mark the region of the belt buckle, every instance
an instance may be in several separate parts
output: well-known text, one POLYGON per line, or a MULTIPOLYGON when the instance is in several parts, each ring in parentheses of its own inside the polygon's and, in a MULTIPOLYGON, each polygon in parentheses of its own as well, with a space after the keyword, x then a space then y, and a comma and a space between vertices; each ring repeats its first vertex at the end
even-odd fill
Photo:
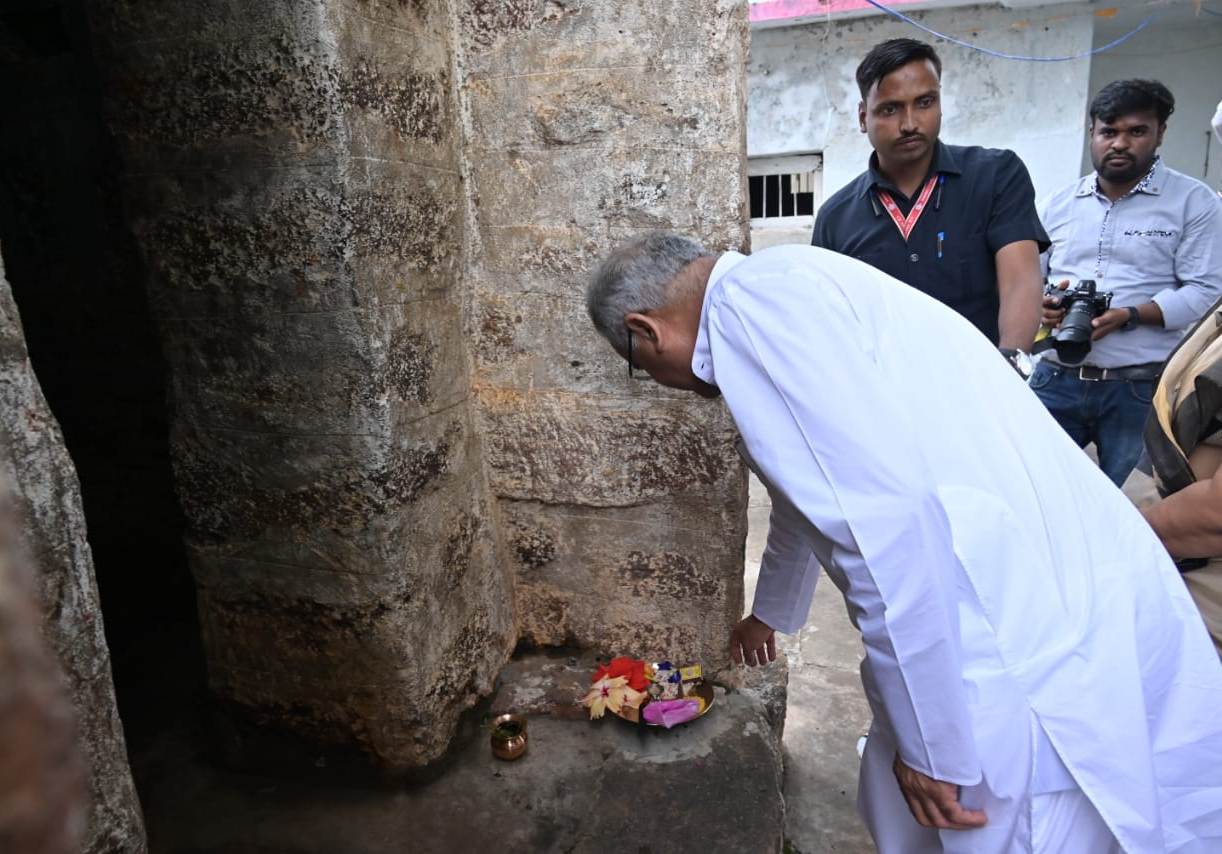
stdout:
POLYGON ((1094 382, 1106 380, 1108 369, 1089 365, 1081 365, 1078 369, 1078 376, 1080 380, 1094 382), (1087 371, 1094 371, 1098 373, 1097 377, 1087 373, 1087 371))

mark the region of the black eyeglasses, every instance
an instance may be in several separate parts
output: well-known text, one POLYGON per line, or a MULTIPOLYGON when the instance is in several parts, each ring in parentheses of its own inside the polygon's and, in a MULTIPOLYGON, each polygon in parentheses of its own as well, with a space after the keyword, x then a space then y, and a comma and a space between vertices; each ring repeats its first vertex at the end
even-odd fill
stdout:
POLYGON ((630 328, 626 327, 628 339, 627 353, 628 371, 628 375, 630 379, 642 381, 653 381, 652 375, 636 366, 634 362, 634 343, 633 334, 630 328), (636 371, 642 371, 639 375, 636 371))

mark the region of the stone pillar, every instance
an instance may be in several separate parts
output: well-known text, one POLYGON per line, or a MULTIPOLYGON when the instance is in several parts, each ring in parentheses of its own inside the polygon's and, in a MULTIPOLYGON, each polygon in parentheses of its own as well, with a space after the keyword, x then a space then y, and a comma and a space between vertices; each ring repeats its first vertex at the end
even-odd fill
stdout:
POLYGON ((212 692, 242 717, 325 744, 357 746, 387 767, 411 767, 438 758, 451 737, 459 713, 487 690, 515 642, 510 575, 498 546, 495 504, 486 485, 473 411, 459 280, 464 222, 448 7, 428 0, 275 0, 254 4, 237 0, 91 3, 91 20, 110 126, 125 160, 124 192, 170 371, 173 463, 185 514, 212 692))
POLYGON ((591 0, 529 0, 502 4, 457 0, 458 47, 471 223, 466 250, 476 387, 494 491, 500 500, 515 561, 518 623, 522 640, 541 645, 562 644, 725 663, 728 629, 742 612, 745 478, 732 444, 735 430, 723 406, 626 377, 625 364, 594 333, 584 310, 584 278, 598 257, 617 242, 648 229, 670 229, 697 236, 712 250, 747 246, 745 198, 745 58, 748 37, 747 4, 736 0, 671 0, 659 3, 608 3, 591 0))
POLYGON ((623 366, 592 333, 581 306, 585 271, 602 250, 645 227, 693 232, 715 249, 745 245, 743 111, 746 4, 727 0, 683 0, 653 5, 535 0, 500 4, 465 0, 92 1, 89 8, 110 125, 125 160, 124 195, 169 366, 176 479, 186 514, 212 690, 244 716, 324 744, 355 744, 389 767, 430 762, 446 747, 458 714, 487 689, 517 638, 539 645, 571 644, 722 662, 727 629, 741 611, 745 483, 724 409, 623 377, 623 366), (501 531, 513 561, 501 558, 501 531))
POLYGON ((0 686, 0 777, 0 850, 40 854, 72 854, 81 850, 81 829, 85 815, 84 776, 74 732, 72 708, 58 665, 45 646, 42 614, 37 602, 32 569, 17 533, 22 526, 15 513, 7 482, 0 478, 0 686))
MULTIPOLYGON (((0 513, 4 526, 15 516, 23 540, 0 551, 0 598, 0 621, 8 624, 0 640, 0 695, 0 723, 20 728, 23 724, 34 728, 23 735, 6 731, 5 737, 46 740, 35 748, 49 751, 40 757, 30 750, 32 767, 25 781, 31 788, 46 786, 45 796, 72 798, 72 760, 56 753, 68 722, 55 719, 61 686, 48 685, 48 674, 22 673, 23 667, 35 664, 39 653, 21 637, 21 575, 11 562, 19 555, 31 562, 43 602, 45 636, 62 669, 75 712, 77 742, 88 767, 89 807, 80 850, 90 854, 137 854, 146 850, 142 816, 128 765, 124 736, 116 707, 108 653, 76 473, 28 359, 20 319, 0 263, 0 513), (50 757, 46 778, 38 775, 41 761, 50 757), (12 720, 4 709, 5 702, 12 702, 12 720)), ((0 830, 0 850, 34 850, 5 846, 5 834, 0 830)), ((62 850, 47 836, 45 851, 62 850)), ((21 801, 0 799, 0 803, 20 805, 21 801)), ((69 826, 61 829, 73 835, 78 828, 69 826)), ((10 749, 21 750, 33 747, 26 743, 10 749)), ((7 760, 10 748, 0 747, 7 760)), ((3 818, 13 818, 4 807, 3 818)))

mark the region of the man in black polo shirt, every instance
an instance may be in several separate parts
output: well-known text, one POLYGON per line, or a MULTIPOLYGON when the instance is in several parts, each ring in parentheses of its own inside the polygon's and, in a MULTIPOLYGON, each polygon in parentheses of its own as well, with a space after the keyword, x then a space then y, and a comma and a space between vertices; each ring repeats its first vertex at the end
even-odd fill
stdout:
POLYGON ((1033 187, 1023 162, 1012 151, 947 145, 938 140, 941 121, 940 92, 941 62, 931 45, 911 39, 893 39, 875 46, 856 69, 860 91, 859 124, 874 148, 867 170, 821 205, 811 244, 856 257, 935 298, 963 315, 1012 359, 1016 350, 1029 350, 1040 322, 1042 282, 1039 254, 1049 243, 1035 208, 1033 187))

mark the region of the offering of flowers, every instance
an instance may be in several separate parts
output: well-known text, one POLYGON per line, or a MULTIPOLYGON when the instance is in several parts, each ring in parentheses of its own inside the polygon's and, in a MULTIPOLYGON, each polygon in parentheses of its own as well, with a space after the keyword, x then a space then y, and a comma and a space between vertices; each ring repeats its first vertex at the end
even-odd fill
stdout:
POLYGON ((643 692, 631 688, 628 677, 622 676, 613 677, 605 676, 596 680, 582 702, 589 710, 591 719, 601 718, 608 708, 618 716, 623 708, 639 709, 647 695, 643 692))
POLYGON ((700 716, 707 708, 712 696, 706 693, 707 699, 699 693, 708 691, 703 686, 702 670, 699 664, 678 668, 666 661, 651 664, 639 659, 619 656, 596 670, 590 690, 580 702, 589 709, 590 719, 601 718, 607 709, 630 722, 640 721, 669 728, 700 716))
POLYGON ((626 677, 628 686, 635 691, 642 692, 647 689, 652 678, 652 667, 642 660, 625 657, 617 657, 608 664, 597 668, 593 678, 594 683, 604 678, 626 677))

